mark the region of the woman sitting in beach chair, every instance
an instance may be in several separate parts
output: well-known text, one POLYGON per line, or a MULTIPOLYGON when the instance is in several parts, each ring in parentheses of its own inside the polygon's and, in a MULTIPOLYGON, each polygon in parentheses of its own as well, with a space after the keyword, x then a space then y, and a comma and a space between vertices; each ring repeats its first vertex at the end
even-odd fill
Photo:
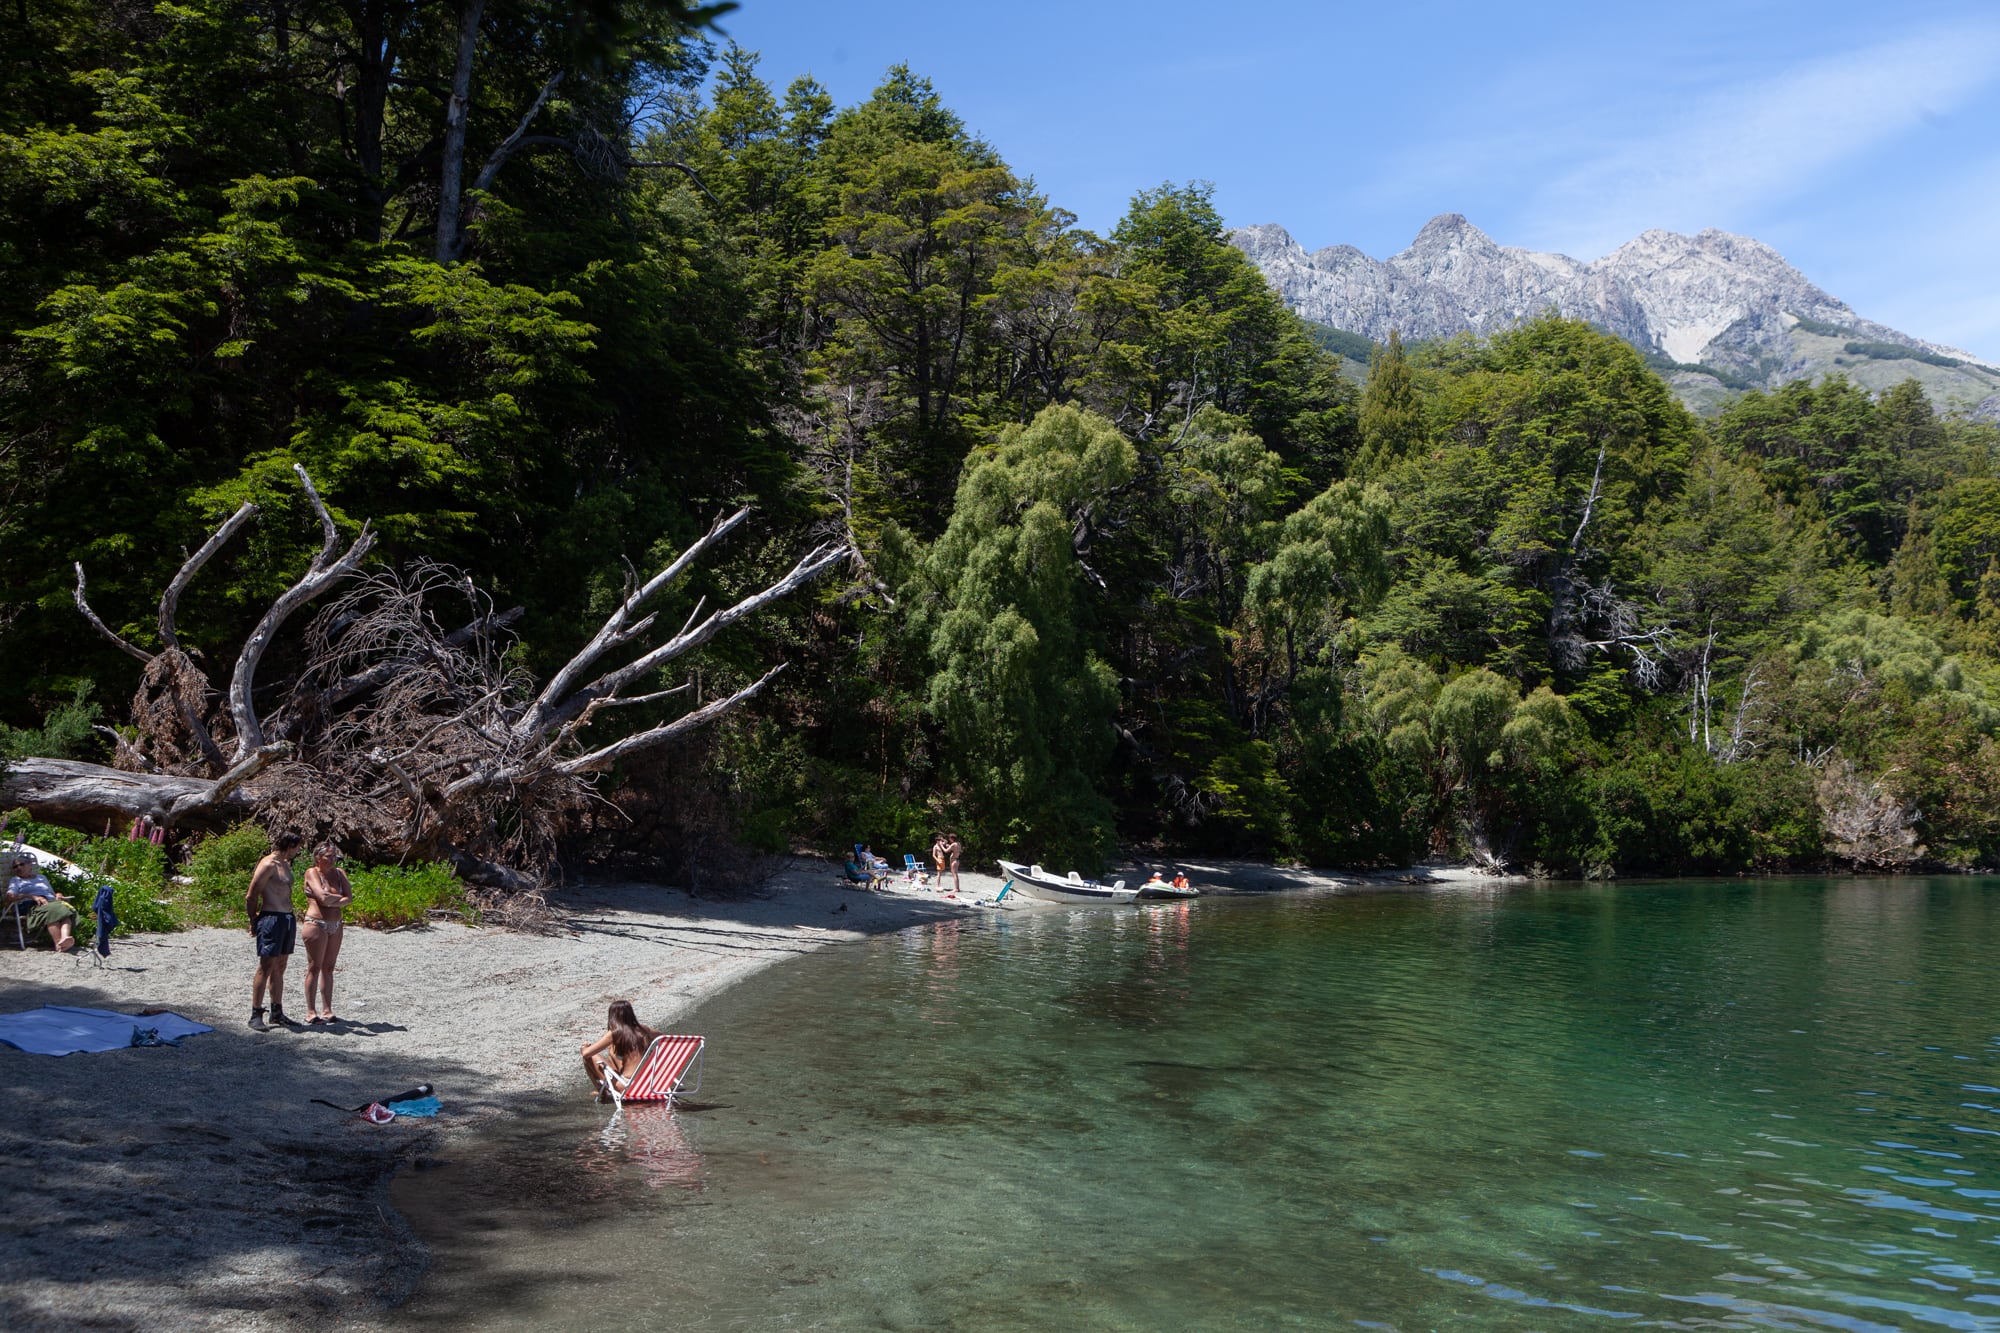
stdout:
POLYGON ((630 1002, 620 999, 609 1006, 606 1031, 599 1039, 582 1047, 584 1066, 601 1102, 613 1100, 613 1080, 621 1086, 636 1070, 649 1045, 660 1033, 640 1023, 630 1002))

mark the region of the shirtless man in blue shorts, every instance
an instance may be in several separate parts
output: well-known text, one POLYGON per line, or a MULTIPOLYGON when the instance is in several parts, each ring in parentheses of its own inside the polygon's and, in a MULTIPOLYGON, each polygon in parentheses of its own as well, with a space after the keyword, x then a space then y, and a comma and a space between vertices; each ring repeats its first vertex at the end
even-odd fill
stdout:
POLYGON ((294 951, 297 933, 290 860, 303 841, 300 834, 288 832, 276 836, 272 851, 259 861, 251 877, 245 904, 259 962, 253 983, 253 1008, 247 1024, 254 1030, 265 1031, 265 995, 269 988, 271 1024, 290 1026, 282 1008, 283 981, 289 958, 294 951))

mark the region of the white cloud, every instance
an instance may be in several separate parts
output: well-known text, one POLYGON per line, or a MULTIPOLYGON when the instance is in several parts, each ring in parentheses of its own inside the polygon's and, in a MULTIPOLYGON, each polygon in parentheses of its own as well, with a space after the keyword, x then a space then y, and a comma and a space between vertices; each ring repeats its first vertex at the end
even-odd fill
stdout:
POLYGON ((1563 164, 1521 209, 1525 230, 1580 257, 1596 257, 1647 227, 1685 228, 1752 223, 1764 211, 1814 184, 1846 162, 1876 150, 1951 110, 2000 77, 2000 23, 1990 21, 1933 28, 1898 40, 1804 63, 1767 78, 1719 89, 1653 116, 1654 131, 1595 151, 1580 144, 1563 164))

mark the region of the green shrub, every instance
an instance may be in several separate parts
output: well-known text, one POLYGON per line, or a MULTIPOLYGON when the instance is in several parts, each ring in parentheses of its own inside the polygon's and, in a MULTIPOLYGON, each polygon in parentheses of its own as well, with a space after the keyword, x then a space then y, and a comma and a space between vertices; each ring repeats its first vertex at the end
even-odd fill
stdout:
POLYGON ((0 725, 0 759, 38 757, 65 759, 83 758, 98 745, 92 728, 100 712, 99 705, 87 701, 94 682, 84 680, 76 683, 74 697, 69 702, 56 705, 45 714, 43 726, 37 729, 21 729, 0 725))
MULTIPOLYGON (((118 921, 114 934, 120 936, 141 933, 163 933, 184 929, 190 924, 173 902, 160 900, 155 893, 124 882, 113 880, 113 909, 118 921)), ((94 939, 97 924, 92 910, 98 889, 107 881, 92 874, 81 879, 73 880, 62 890, 79 912, 76 930, 78 941, 88 943, 94 939)))
POLYGON ((231 924, 240 924, 241 909, 248 892, 250 877, 258 862, 272 850, 268 835, 262 827, 253 822, 247 822, 220 834, 212 836, 197 844, 186 861, 185 871, 195 903, 210 910, 208 915, 232 911, 231 924))
POLYGON ((1643 751, 1620 758, 1595 774, 1586 787, 1596 840, 1578 859, 1586 866, 1607 866, 1622 874, 1635 872, 1717 874, 1784 869, 1812 863, 1819 856, 1822 842, 1819 815, 1808 771, 1781 759, 1719 764, 1700 751, 1669 753, 1643 751))
POLYGON ((432 862, 402 866, 350 867, 349 876, 355 899, 343 911, 344 919, 365 926, 379 928, 426 923, 432 910, 455 912, 469 921, 477 921, 478 912, 467 896, 464 887, 446 864, 432 862))
POLYGON ((115 836, 97 837, 63 827, 35 822, 24 809, 5 815, 5 841, 11 845, 14 837, 79 865, 88 872, 82 878, 66 880, 51 875, 51 882, 79 911, 77 934, 81 942, 94 938, 95 921, 90 911, 99 887, 107 881, 114 884, 114 909, 119 921, 118 934, 183 930, 189 923, 173 903, 159 901, 166 896, 166 857, 163 849, 154 843, 115 836))

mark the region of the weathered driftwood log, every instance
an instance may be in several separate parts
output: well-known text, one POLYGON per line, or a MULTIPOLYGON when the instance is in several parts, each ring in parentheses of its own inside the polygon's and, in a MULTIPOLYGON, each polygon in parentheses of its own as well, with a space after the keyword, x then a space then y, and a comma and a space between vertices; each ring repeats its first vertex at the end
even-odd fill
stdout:
POLYGON ((258 803, 255 791, 239 777, 225 788, 220 781, 194 776, 130 772, 79 761, 28 758, 8 763, 0 773, 0 809, 27 808, 37 819, 101 834, 108 824, 117 832, 142 815, 162 826, 208 830, 224 828, 254 815, 258 803))

